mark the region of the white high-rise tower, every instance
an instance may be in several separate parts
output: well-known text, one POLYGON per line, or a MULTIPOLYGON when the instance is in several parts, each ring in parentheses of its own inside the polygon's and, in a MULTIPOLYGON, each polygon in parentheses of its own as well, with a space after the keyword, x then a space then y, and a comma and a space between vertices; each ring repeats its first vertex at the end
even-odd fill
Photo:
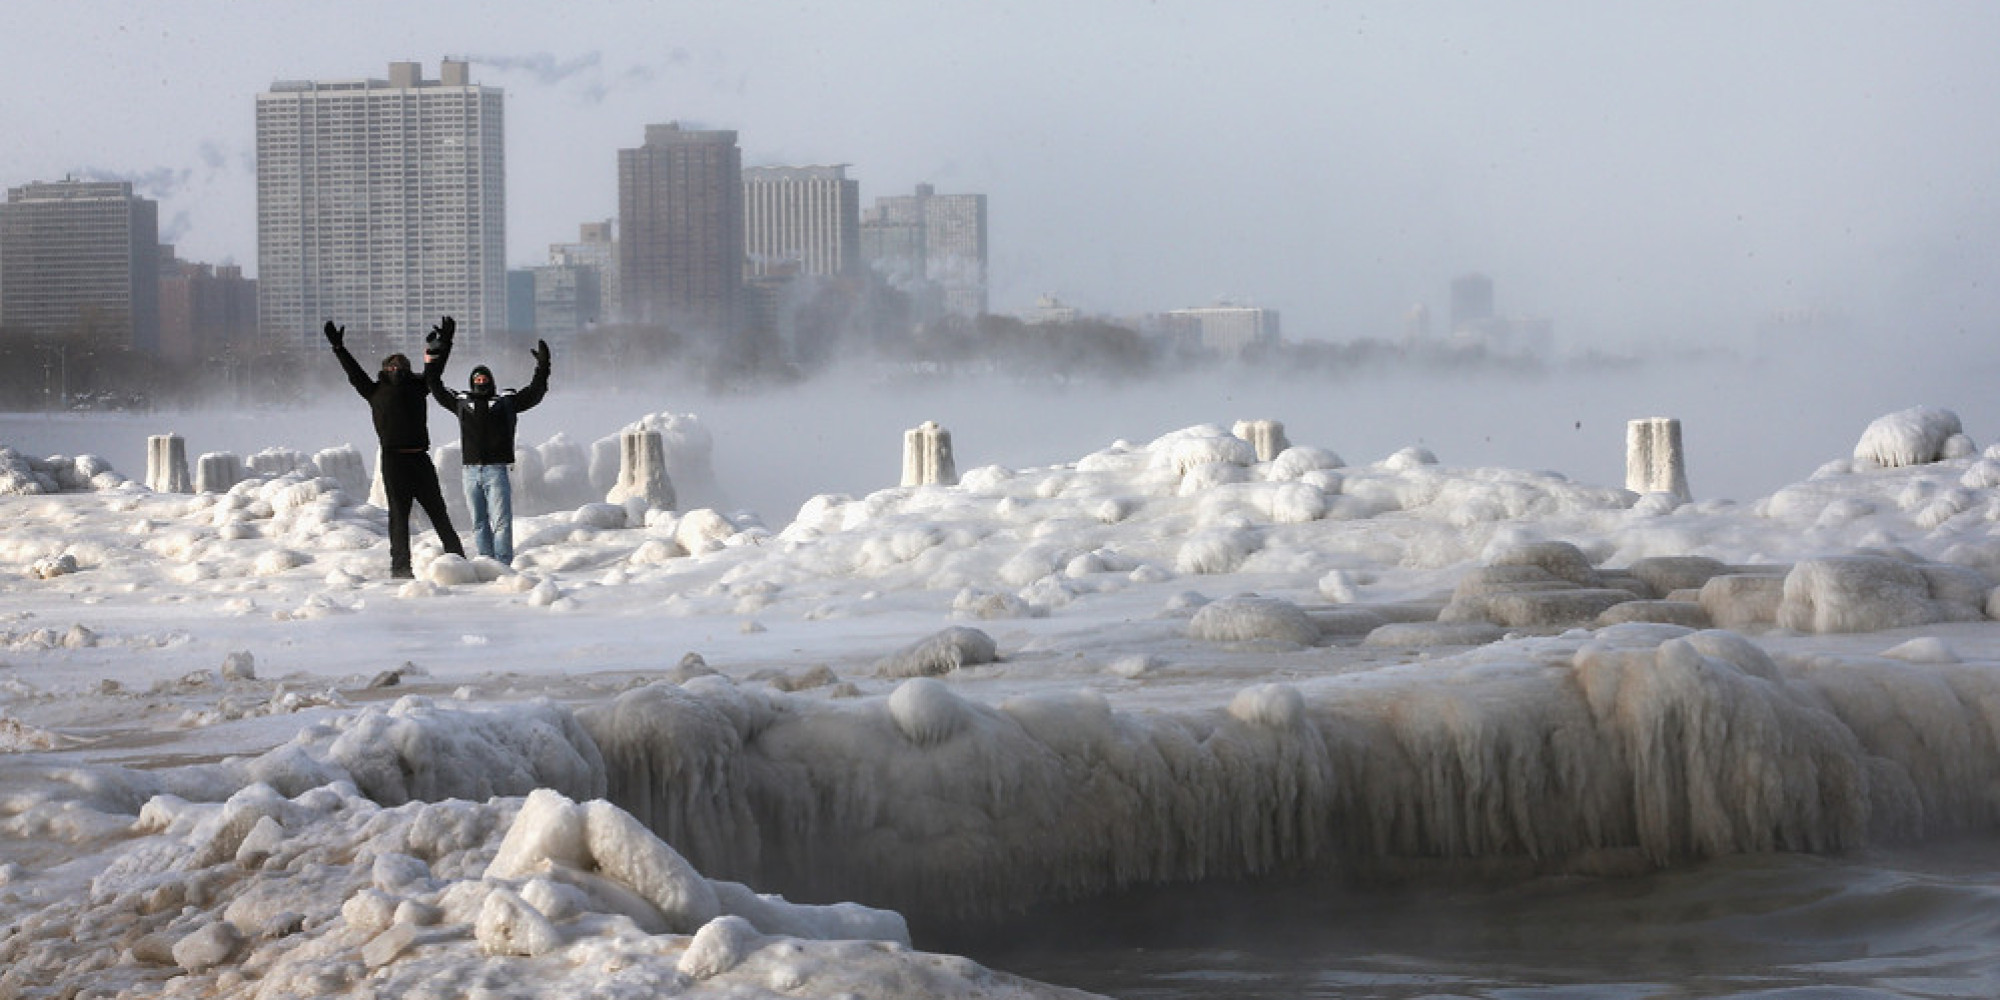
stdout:
POLYGON ((388 80, 282 81, 257 97, 259 324, 267 339, 311 342, 326 319, 393 349, 414 349, 441 315, 454 316, 463 340, 477 346, 488 330, 503 328, 506 322, 503 103, 500 89, 470 84, 467 62, 445 60, 438 80, 423 80, 418 63, 391 63, 388 80))

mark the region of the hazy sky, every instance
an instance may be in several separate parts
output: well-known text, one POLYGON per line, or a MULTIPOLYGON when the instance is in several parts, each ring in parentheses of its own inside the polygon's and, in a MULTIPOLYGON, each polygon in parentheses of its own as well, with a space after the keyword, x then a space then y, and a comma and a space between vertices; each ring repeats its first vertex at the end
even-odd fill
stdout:
POLYGON ((1992 349, 2000 228, 2000 4, 1979 2, 1581 3, 1203 3, 1052 0, 801 3, 13 2, 0 48, 0 185, 78 176, 128 178, 161 203, 162 233, 187 258, 255 266, 254 97, 276 80, 384 77, 389 61, 470 58, 474 80, 506 91, 509 266, 543 263, 548 243, 574 240, 578 223, 616 215, 615 150, 638 145, 648 122, 737 129, 747 165, 848 163, 866 203, 922 184, 989 195, 994 310, 1015 311, 1047 292, 1092 312, 1126 313, 1202 304, 1223 296, 1280 309, 1291 340, 1393 335, 1415 302, 1443 313, 1448 279, 1470 269, 1492 275, 1501 312, 1553 318, 1558 344, 1731 344, 1773 310, 1821 310, 1856 328, 1992 349))

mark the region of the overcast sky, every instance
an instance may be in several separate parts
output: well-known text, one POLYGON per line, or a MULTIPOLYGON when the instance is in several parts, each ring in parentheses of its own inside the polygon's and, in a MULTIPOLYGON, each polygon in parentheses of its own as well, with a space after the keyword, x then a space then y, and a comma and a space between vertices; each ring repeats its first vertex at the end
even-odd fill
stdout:
POLYGON ((1773 310, 1819 310, 1853 329, 1992 343, 2000 240, 2000 3, 1726 3, 1205 3, 1053 0, 797 3, 9 2, 1 51, 0 182, 8 186, 69 176, 129 178, 161 204, 162 233, 186 258, 255 266, 254 97, 277 80, 385 76, 389 61, 470 58, 474 80, 506 91, 509 266, 539 264, 583 222, 616 215, 615 150, 640 144, 646 123, 673 121, 738 131, 746 165, 849 164, 866 204, 921 184, 989 196, 993 309, 1014 312, 1048 292, 1091 312, 1128 313, 1203 304, 1223 296, 1280 310, 1290 340, 1391 336, 1416 302, 1442 314, 1450 277, 1473 269, 1493 276, 1500 312, 1552 318, 1561 346, 1737 343, 1773 310))

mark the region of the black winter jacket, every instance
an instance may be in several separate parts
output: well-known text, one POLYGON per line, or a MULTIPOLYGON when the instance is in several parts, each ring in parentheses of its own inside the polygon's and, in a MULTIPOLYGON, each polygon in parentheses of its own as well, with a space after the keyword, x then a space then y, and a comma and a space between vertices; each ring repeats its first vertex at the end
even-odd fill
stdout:
POLYGON ((441 383, 448 349, 427 366, 425 373, 426 384, 439 405, 456 414, 460 424, 463 465, 510 465, 515 463, 515 434, 517 414, 538 404, 547 393, 550 365, 538 363, 530 384, 522 389, 486 395, 451 390, 441 383))
POLYGON ((423 375, 402 371, 394 377, 371 377, 343 345, 333 349, 357 392, 369 402, 380 446, 386 451, 429 450, 429 441, 425 408, 426 383, 423 375))

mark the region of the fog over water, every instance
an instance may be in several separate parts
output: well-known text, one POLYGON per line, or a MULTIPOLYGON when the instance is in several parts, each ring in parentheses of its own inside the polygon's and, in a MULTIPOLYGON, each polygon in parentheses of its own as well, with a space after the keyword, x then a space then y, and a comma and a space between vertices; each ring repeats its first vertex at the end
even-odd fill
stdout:
MULTIPOLYGON (((2000 438, 2000 363, 1973 351, 1957 358, 1897 359, 1898 345, 1886 340, 1880 350, 1791 347, 1782 355, 1757 358, 1720 353, 1643 361, 1605 358, 1438 368, 1393 362, 1333 373, 1285 373, 1225 363, 1207 371, 1126 382, 1028 380, 996 375, 829 374, 789 387, 717 393, 658 378, 655 389, 608 388, 559 366, 546 402, 521 417, 519 444, 537 446, 558 433, 585 446, 652 412, 693 413, 712 435, 719 497, 683 496, 688 503, 754 511, 775 528, 789 521, 803 501, 823 492, 860 496, 899 483, 903 431, 933 419, 952 433, 959 472, 991 464, 1016 469, 1066 462, 1122 439, 1139 442, 1193 424, 1265 418, 1283 422, 1291 442, 1333 449, 1351 466, 1376 462, 1409 445, 1429 448, 1445 466, 1552 470, 1584 484, 1624 486, 1625 421, 1663 415, 1681 420, 1691 485, 1697 498, 1753 501, 1849 453, 1860 431, 1878 414, 1921 404, 1952 408, 1981 447, 2000 438)), ((134 478, 145 474, 145 437, 170 432, 184 436, 190 461, 204 452, 288 447, 308 452, 349 443, 369 453, 374 439, 365 408, 333 371, 305 376, 300 408, 244 411, 226 405, 171 412, 0 416, 0 442, 32 455, 97 453, 134 478)), ((457 441, 450 417, 436 412, 431 425, 434 447, 457 441)))

